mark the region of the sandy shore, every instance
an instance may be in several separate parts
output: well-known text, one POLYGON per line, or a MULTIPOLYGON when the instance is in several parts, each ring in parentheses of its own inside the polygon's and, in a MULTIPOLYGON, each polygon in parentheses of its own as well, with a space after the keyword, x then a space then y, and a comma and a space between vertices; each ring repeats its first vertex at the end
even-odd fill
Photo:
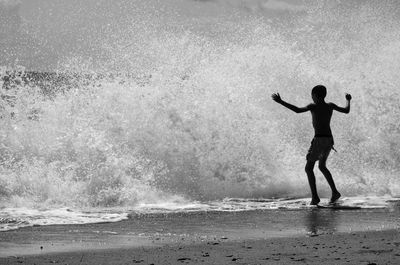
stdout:
POLYGON ((172 244, 159 247, 144 247, 78 251, 70 252, 0 258, 0 264, 136 264, 336 264, 394 264, 400 264, 400 230, 388 230, 386 231, 376 231, 347 233, 327 234, 316 236, 306 236, 283 238, 275 238, 260 240, 246 240, 230 241, 224 238, 208 241, 203 243, 188 245, 172 244))
POLYGON ((378 264, 400 264, 400 208, 395 203, 392 207, 380 209, 342 210, 319 209, 250 211, 234 212, 207 212, 131 215, 129 219, 120 222, 66 225, 35 226, 0 232, 0 264, 70 264, 108 264, 112 265, 121 264, 261 264, 378 264))

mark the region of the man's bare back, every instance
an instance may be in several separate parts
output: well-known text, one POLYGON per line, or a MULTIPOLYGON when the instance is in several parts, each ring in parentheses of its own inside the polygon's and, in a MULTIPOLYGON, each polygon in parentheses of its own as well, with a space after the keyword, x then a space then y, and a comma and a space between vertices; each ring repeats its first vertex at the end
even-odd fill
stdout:
POLYGON ((333 109, 331 105, 324 102, 323 103, 317 104, 310 104, 309 107, 310 111, 312 115, 312 122, 315 134, 315 136, 332 136, 331 128, 330 127, 330 123, 333 111, 333 109))
POLYGON ((336 104, 332 103, 318 102, 320 103, 314 103, 309 105, 308 107, 312 115, 312 123, 314 128, 315 134, 315 136, 332 136, 332 134, 330 124, 332 115, 334 110, 345 113, 349 113, 350 110, 349 105, 348 109, 338 107, 336 104))

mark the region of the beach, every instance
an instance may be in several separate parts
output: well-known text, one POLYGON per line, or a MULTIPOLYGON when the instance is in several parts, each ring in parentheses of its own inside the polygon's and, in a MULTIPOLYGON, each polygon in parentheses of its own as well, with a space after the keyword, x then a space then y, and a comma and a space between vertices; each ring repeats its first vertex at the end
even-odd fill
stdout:
POLYGON ((400 68, 400 1, 262 0, 101 0, 29 0, 0 0, 0 264, 286 264, 400 264, 400 122, 400 81, 398 73, 400 68), (329 147, 314 167, 316 188, 307 156, 313 136, 331 136, 329 147), (328 108, 321 120, 315 118, 314 102, 328 108), (317 191, 323 207, 310 206, 312 196, 317 202, 317 191), (327 202, 337 199, 338 191, 342 195, 336 208, 327 202), (312 93, 314 87, 325 88, 323 93, 312 93))
POLYGON ((389 230, 387 231, 361 232, 330 234, 312 237, 296 237, 255 240, 226 241, 222 239, 213 240, 198 244, 173 244, 160 247, 155 246, 98 250, 89 250, 22 256, 13 256, 0 259, 0 264, 370 264, 400 264, 400 235, 399 230, 389 230))
POLYGON ((377 209, 339 210, 312 208, 297 210, 279 210, 228 212, 207 212, 131 215, 129 219, 118 222, 75 225, 56 225, 28 227, 2 232, 0 239, 0 264, 177 264, 362 264, 398 264, 400 260, 400 227, 398 202, 389 207, 377 209))

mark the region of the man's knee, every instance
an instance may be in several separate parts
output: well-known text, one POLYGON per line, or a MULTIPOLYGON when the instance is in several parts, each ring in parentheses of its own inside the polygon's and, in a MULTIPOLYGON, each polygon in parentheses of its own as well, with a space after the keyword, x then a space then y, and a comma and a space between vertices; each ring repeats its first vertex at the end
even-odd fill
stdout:
POLYGON ((308 162, 305 167, 306 174, 307 173, 311 173, 313 172, 314 164, 315 163, 308 162))
POLYGON ((321 169, 319 170, 323 172, 328 170, 325 163, 320 163, 318 166, 318 168, 321 169))

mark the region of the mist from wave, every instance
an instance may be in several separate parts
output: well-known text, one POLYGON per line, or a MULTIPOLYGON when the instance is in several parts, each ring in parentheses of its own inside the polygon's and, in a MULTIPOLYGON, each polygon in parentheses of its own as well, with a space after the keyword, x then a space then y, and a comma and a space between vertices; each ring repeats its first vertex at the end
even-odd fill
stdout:
MULTIPOLYGON (((308 184, 303 170, 306 151, 313 134, 309 115, 296 116, 270 101, 270 94, 279 90, 284 99, 305 106, 310 100, 310 88, 321 83, 328 87, 328 99, 344 105, 344 92, 351 92, 355 99, 350 116, 334 116, 333 124, 337 153, 332 154, 329 164, 339 188, 344 195, 400 197, 400 152, 399 103, 398 56, 400 25, 395 13, 397 6, 388 1, 381 5, 369 2, 353 8, 320 4, 304 13, 296 14, 285 22, 233 14, 231 18, 213 19, 212 33, 197 29, 199 24, 208 25, 209 21, 200 19, 168 27, 155 20, 152 25, 132 23, 120 28, 103 41, 104 60, 100 61, 81 56, 67 55, 59 63, 57 70, 72 80, 51 85, 51 92, 42 90, 42 84, 22 81, 24 73, 12 76, 7 86, 3 85, 1 104, 0 135, 1 139, 0 198, 2 207, 35 209, 44 208, 56 209, 64 207, 76 209, 118 208, 133 209, 140 205, 190 205, 195 202, 202 204, 227 198, 299 198, 308 196, 308 184)), ((329 188, 319 174, 318 183, 322 195, 329 196, 329 188)), ((10 71, 4 66, 1 71, 1 77, 9 75, 10 71)))

